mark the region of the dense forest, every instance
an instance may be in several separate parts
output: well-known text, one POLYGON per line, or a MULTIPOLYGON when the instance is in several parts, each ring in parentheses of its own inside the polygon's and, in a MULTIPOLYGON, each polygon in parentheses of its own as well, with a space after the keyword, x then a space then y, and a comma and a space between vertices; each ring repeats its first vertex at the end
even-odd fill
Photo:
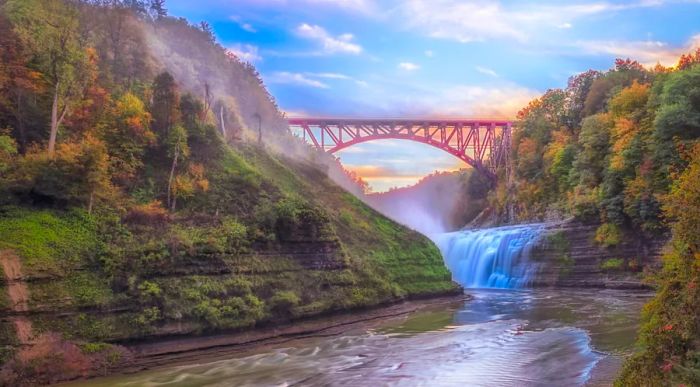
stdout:
POLYGON ((659 292, 644 310, 645 324, 639 338, 640 352, 628 362, 618 383, 625 386, 700 385, 700 211, 700 76, 700 50, 681 57, 676 67, 648 69, 633 60, 618 59, 611 70, 603 72, 591 70, 570 78, 567 88, 550 90, 520 111, 513 140, 513 176, 503 176, 497 190, 490 195, 490 203, 505 217, 510 216, 512 221, 551 220, 573 217, 583 221, 600 224, 595 240, 606 247, 616 245, 627 235, 635 234, 653 238, 671 230, 672 238, 667 247, 661 272, 651 278, 659 292))
POLYGON ((3 269, 0 332, 0 384, 36 384, 104 372, 130 360, 130 354, 120 343, 147 338, 237 330, 424 295, 458 292, 435 246, 424 237, 385 218, 330 181, 330 174, 352 186, 354 177, 344 173, 335 159, 315 150, 290 134, 283 118, 254 68, 217 43, 207 22, 195 25, 167 15, 163 0, 0 0, 0 262, 3 269))

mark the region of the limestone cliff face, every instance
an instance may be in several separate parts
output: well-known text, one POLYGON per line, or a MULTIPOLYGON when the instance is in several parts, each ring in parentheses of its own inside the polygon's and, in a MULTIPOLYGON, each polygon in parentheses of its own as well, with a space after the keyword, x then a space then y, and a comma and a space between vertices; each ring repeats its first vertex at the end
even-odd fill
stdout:
POLYGON ((657 267, 660 263, 663 247, 670 237, 664 233, 651 238, 629 232, 625 233, 619 244, 607 247, 601 245, 594 240, 598 224, 584 224, 575 220, 551 225, 547 229, 543 238, 532 254, 532 258, 539 266, 538 273, 532 285, 536 287, 556 286, 566 287, 619 288, 645 288, 650 286, 643 281, 645 271, 657 267))

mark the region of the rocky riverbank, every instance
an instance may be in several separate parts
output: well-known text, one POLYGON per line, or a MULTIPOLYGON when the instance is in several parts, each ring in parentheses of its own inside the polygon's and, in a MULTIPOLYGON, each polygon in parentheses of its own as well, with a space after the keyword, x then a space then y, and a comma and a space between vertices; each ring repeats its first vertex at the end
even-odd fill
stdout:
POLYGON ((623 232, 618 243, 607 246, 596 241, 597 224, 586 224, 576 221, 565 221, 548 225, 544 236, 532 253, 532 258, 540 266, 532 285, 538 287, 554 286, 559 287, 632 289, 648 288, 649 284, 645 282, 645 273, 660 266, 663 248, 670 235, 662 234, 651 238, 628 232, 623 232))

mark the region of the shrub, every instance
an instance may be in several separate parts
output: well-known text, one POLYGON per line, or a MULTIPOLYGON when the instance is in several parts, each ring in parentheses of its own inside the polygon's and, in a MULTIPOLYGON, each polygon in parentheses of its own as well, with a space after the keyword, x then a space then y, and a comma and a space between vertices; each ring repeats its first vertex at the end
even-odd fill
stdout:
POLYGON ((273 297, 269 300, 270 310, 278 314, 287 314, 291 313, 291 309, 299 304, 300 300, 296 293, 292 291, 277 291, 273 297))
POLYGON ((124 218, 124 222, 135 224, 155 226, 161 226, 167 223, 170 219, 168 211, 163 207, 162 202, 155 200, 148 203, 136 205, 132 207, 124 218))
POLYGON ((617 225, 610 223, 604 223, 596 229, 595 240, 596 242, 605 247, 609 247, 617 245, 621 242, 622 237, 622 233, 620 229, 617 225))
POLYGON ((625 265, 624 264, 624 259, 620 258, 612 258, 604 260, 600 265, 600 268, 605 271, 619 271, 623 269, 625 265))
POLYGON ((87 343, 80 345, 80 347, 83 353, 88 354, 92 354, 102 352, 108 349, 112 348, 112 345, 107 343, 97 342, 99 343, 95 343, 89 342, 91 343, 87 343))
POLYGON ((160 320, 162 315, 160 309, 157 307, 150 307, 142 310, 134 319, 134 324, 143 330, 141 331, 148 331, 152 328, 153 324, 160 320))
POLYGON ((31 149, 19 161, 14 178, 17 193, 42 203, 55 205, 86 204, 90 207, 95 199, 113 199, 116 191, 110 182, 109 173, 109 158, 105 144, 92 136, 87 135, 78 142, 68 142, 59 144, 54 157, 52 159, 45 150, 37 147, 31 149))
POLYGON ((162 292, 160 288, 156 283, 149 281, 143 281, 138 287, 139 292, 142 299, 154 299, 160 296, 162 292))

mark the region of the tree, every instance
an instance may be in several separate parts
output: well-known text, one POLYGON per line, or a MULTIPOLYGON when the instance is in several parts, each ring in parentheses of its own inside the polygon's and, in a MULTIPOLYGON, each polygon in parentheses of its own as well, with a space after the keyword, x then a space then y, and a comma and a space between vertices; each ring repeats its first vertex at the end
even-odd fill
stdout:
POLYGON ((167 142, 167 148, 168 156, 172 158, 172 162, 168 180, 167 195, 167 204, 174 212, 176 204, 176 199, 177 195, 173 195, 174 191, 174 180, 176 176, 176 169, 181 158, 185 158, 189 156, 189 147, 187 141, 187 131, 180 125, 175 125, 168 135, 167 142))
POLYGON ((166 17, 167 15, 167 10, 165 7, 165 0, 151 0, 150 5, 151 14, 154 19, 158 20, 166 17))
POLYGON ((30 54, 11 27, 10 21, 0 12, 0 111, 5 111, 14 118, 15 137, 19 143, 19 150, 23 153, 30 139, 26 129, 28 110, 25 105, 29 95, 43 90, 41 74, 29 67, 30 54))
POLYGON ((692 52, 688 54, 683 54, 680 58, 678 63, 676 67, 679 70, 684 70, 689 68, 696 64, 700 63, 700 48, 697 48, 695 52, 692 52))
POLYGON ((59 0, 8 0, 5 6, 18 34, 26 46, 31 46, 42 73, 53 91, 48 149, 49 156, 53 158, 59 128, 73 104, 78 99, 90 77, 86 76, 90 71, 92 64, 87 53, 84 40, 80 37, 78 11, 71 3, 59 0))
POLYGON ((581 149, 574 163, 574 167, 579 178, 579 185, 589 188, 593 188, 597 186, 602 182, 605 170, 607 166, 607 157, 610 144, 610 120, 608 116, 604 114, 598 114, 587 118, 583 120, 581 132, 579 138, 579 142, 581 149))
POLYGON ((575 129, 579 127, 581 122, 585 116, 584 111, 585 102, 588 94, 594 81, 604 75, 600 72, 595 70, 588 70, 586 72, 570 77, 568 83, 566 91, 568 99, 568 111, 567 124, 571 129, 575 129))
POLYGON ((210 24, 206 21, 201 21, 199 26, 202 32, 206 34, 210 42, 214 43, 216 40, 213 30, 210 24))
POLYGON ((700 138, 700 66, 693 66, 688 69, 671 74, 664 84, 659 100, 660 104, 654 123, 655 158, 660 168, 661 175, 668 177, 671 170, 684 164, 678 152, 678 146, 692 146, 692 142, 700 138))
POLYGON ((174 79, 171 74, 167 72, 163 72, 156 77, 153 84, 153 93, 151 111, 153 122, 153 128, 163 139, 167 138, 171 129, 175 124, 179 123, 180 117, 179 107, 180 103, 180 98, 177 86, 174 79))
POLYGON ((108 145, 108 150, 110 155, 112 173, 116 180, 125 182, 132 178, 142 165, 142 158, 147 147, 156 144, 156 136, 150 129, 151 116, 146 110, 144 103, 132 93, 127 93, 118 99, 110 111, 108 123, 102 130, 102 136, 108 145))
POLYGON ((31 198, 56 205, 84 204, 90 212, 97 198, 109 199, 115 195, 114 188, 110 185, 109 172, 109 157, 104 143, 100 140, 88 133, 78 141, 65 142, 57 145, 55 157, 50 157, 38 148, 31 148, 18 162, 18 167, 14 173, 18 191, 31 198))

